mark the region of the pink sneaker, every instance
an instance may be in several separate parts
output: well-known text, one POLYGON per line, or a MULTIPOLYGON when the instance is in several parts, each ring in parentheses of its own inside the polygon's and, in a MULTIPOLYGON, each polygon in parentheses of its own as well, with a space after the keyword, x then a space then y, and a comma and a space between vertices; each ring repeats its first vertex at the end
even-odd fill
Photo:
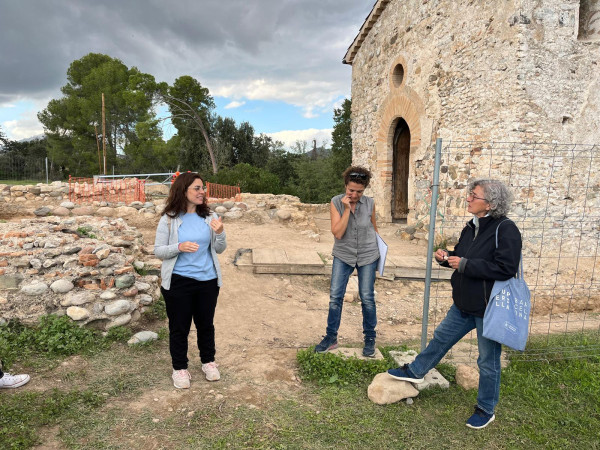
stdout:
POLYGON ((208 381, 218 381, 220 378, 220 374, 218 369, 218 365, 213 361, 213 362, 202 364, 202 370, 205 374, 208 381))
POLYGON ((7 389, 20 387, 26 384, 30 381, 30 376, 26 374, 12 375, 8 373, 4 373, 3 377, 0 380, 0 389, 5 388, 7 389))
POLYGON ((181 370, 173 370, 172 378, 175 387, 181 389, 186 389, 190 388, 190 384, 191 376, 186 368, 181 370))

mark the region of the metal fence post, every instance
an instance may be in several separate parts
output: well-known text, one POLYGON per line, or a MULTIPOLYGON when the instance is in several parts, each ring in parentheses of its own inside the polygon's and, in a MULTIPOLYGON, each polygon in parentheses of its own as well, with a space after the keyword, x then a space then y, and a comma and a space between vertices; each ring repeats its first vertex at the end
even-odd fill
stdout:
POLYGON ((45 157, 45 162, 46 180, 46 184, 49 184, 49 180, 48 163, 48 157, 45 157))
POLYGON ((436 139, 434 171, 432 189, 432 195, 430 211, 429 234, 427 254, 426 265, 426 272, 424 296, 421 341, 421 351, 424 350, 427 344, 427 338, 428 318, 430 294, 433 250, 435 234, 435 222, 437 211, 437 205, 439 186, 439 176, 442 140, 440 137, 436 139))

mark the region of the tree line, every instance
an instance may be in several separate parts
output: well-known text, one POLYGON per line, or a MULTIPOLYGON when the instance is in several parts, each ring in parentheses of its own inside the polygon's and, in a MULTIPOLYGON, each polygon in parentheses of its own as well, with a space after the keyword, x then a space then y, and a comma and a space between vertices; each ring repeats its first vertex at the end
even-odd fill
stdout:
POLYGON ((62 96, 49 102, 46 108, 37 114, 44 128, 45 138, 39 141, 23 142, 10 141, 0 132, 3 145, 0 151, 0 166, 3 156, 20 154, 22 158, 48 157, 53 171, 63 179, 70 175, 82 177, 102 173, 104 164, 102 153, 105 144, 107 172, 120 174, 167 172, 174 169, 198 171, 207 181, 240 186, 243 192, 284 194, 298 195, 303 202, 327 203, 332 196, 343 191, 342 172, 351 163, 350 100, 346 99, 340 107, 333 110, 334 128, 331 144, 308 149, 305 142, 297 142, 293 149, 286 150, 283 144, 264 134, 257 135, 249 122, 236 123, 233 119, 216 115, 214 101, 208 90, 196 79, 188 75, 179 76, 172 85, 156 81, 154 77, 107 55, 91 53, 71 63, 67 71, 67 82, 61 89, 62 96), (175 132, 169 140, 163 140, 163 115, 157 112, 166 110, 175 132), (104 97, 105 132, 103 136, 102 93, 104 97))

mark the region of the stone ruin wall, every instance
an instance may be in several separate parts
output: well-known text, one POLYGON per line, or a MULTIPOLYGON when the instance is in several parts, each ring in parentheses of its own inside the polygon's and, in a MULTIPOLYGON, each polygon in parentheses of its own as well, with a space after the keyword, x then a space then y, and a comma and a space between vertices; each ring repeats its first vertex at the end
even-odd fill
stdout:
MULTIPOLYGON (((352 109, 353 161, 377 172, 369 193, 375 197, 383 222, 391 219, 391 142, 397 118, 404 117, 412 131, 409 184, 409 225, 418 225, 428 221, 428 190, 432 182, 434 140, 440 136, 446 143, 457 140, 493 141, 587 143, 600 143, 600 69, 600 40, 578 38, 579 18, 579 1, 543 1, 509 0, 500 8, 496 0, 452 2, 412 0, 405 1, 393 0, 388 4, 362 44, 352 63, 352 109), (393 68, 400 63, 404 69, 403 82, 394 82, 393 68)), ((464 207, 464 182, 481 174, 502 176, 504 169, 514 163, 513 157, 496 155, 491 168, 472 158, 443 162, 453 177, 448 180, 457 193, 449 192, 447 201, 458 210, 464 207)), ((534 192, 546 188, 548 167, 542 166, 529 181, 534 191, 519 192, 517 203, 526 204, 528 208, 544 208, 547 200, 534 192)), ((568 172, 558 168, 564 175, 552 196, 559 199, 569 182, 568 172)), ((598 188, 598 180, 594 178, 588 186, 594 194, 598 188)), ((530 165, 524 160, 524 177, 531 175, 530 165)), ((533 152, 525 157, 535 157, 533 152)))
MULTIPOLYGON (((68 194, 68 184, 56 182, 49 185, 0 185, 0 324, 14 318, 30 324, 45 314, 67 315, 79 324, 104 330, 121 325, 135 326, 144 311, 161 296, 159 280, 161 261, 154 257, 152 246, 144 245, 142 234, 133 224, 154 229, 163 210, 168 186, 147 186, 147 195, 159 194, 163 197, 144 202, 118 203, 94 202, 90 204, 77 204, 64 200, 68 194), (147 275, 139 275, 136 269, 147 275)), ((297 197, 286 195, 258 194, 242 194, 242 202, 212 200, 210 207, 227 222, 240 221, 258 224, 276 222, 300 229, 312 239, 321 240, 312 214, 328 212, 328 205, 302 204, 297 197)))
POLYGON ((67 315, 81 324, 103 330, 137 322, 147 306, 151 305, 160 295, 157 274, 139 276, 133 267, 144 268, 141 233, 128 225, 123 219, 109 220, 87 216, 62 218, 55 215, 0 224, 0 322, 17 319, 27 323, 34 322, 41 316, 49 314, 67 315))

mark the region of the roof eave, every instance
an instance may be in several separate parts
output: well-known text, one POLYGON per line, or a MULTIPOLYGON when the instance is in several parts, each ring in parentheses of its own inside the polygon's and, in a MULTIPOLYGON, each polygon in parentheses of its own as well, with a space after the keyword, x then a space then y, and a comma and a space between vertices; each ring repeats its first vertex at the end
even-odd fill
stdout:
POLYGON ((352 65, 355 56, 367 36, 387 5, 392 0, 377 0, 372 9, 369 15, 364 22, 353 42, 348 49, 341 63, 352 65))

